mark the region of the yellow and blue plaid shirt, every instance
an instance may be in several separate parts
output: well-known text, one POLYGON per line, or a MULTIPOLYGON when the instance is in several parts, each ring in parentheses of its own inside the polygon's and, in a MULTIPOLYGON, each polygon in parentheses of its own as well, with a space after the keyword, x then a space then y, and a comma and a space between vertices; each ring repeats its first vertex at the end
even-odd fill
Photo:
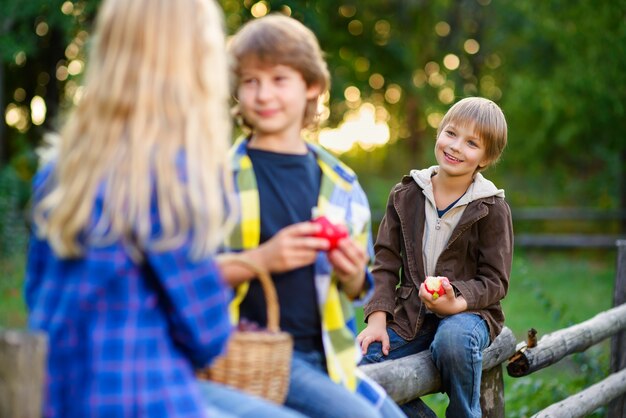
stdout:
MULTIPOLYGON (((322 336, 329 375, 332 380, 354 391, 362 384, 361 379, 356 378, 356 365, 360 359, 361 353, 355 338, 357 328, 355 318, 353 304, 363 304, 369 297, 374 284, 368 268, 366 272, 366 282, 364 293, 356 300, 351 300, 342 292, 338 281, 334 276, 326 254, 320 251, 315 264, 315 282, 320 310, 322 327, 322 336)), ((352 170, 319 146, 307 142, 308 148, 315 154, 322 173, 317 206, 320 214, 330 213, 343 215, 352 238, 366 246, 371 260, 373 260, 373 248, 371 234, 371 216, 367 198, 352 170)), ((225 251, 241 251, 255 248, 259 246, 261 225, 259 193, 251 161, 247 153, 247 138, 242 137, 231 147, 231 163, 234 175, 235 188, 240 210, 240 216, 237 224, 226 243, 225 251)), ((233 321, 238 319, 239 305, 245 296, 248 288, 247 282, 237 288, 237 295, 231 305, 231 314, 233 321)))

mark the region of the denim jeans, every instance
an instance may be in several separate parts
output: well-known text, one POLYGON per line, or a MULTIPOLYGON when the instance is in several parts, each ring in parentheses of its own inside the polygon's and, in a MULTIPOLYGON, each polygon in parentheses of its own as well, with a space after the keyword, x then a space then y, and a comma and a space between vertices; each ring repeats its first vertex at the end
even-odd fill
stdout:
POLYGON ((405 416, 393 401, 387 396, 379 411, 363 397, 332 381, 327 374, 325 362, 322 354, 317 352, 310 352, 306 353, 295 351, 292 359, 291 380, 287 398, 285 405, 310 417, 319 418, 393 418, 405 416))
MULTIPOLYGON (((388 356, 382 355, 382 344, 378 342, 370 344, 361 364, 375 363, 391 359, 401 358, 430 348, 432 358, 441 376, 443 391, 447 393, 450 401, 445 415, 452 418, 473 417, 481 418, 480 399, 480 387, 482 371, 482 352, 489 344, 489 332, 486 323, 478 314, 462 313, 439 319, 433 314, 428 315, 423 327, 412 341, 408 341, 399 336, 391 329, 387 329, 390 340, 390 351, 388 356)), ((419 398, 401 406, 402 410, 410 417, 437 417, 419 398)))
POLYGON ((237 390, 212 382, 203 380, 199 381, 203 397, 207 404, 207 413, 208 417, 223 418, 305 418, 300 413, 270 402, 255 396, 249 395, 237 390))

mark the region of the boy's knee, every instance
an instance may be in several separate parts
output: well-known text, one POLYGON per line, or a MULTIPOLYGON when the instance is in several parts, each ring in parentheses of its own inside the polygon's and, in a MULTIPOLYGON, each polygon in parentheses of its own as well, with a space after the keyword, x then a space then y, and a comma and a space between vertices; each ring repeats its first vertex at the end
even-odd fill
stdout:
POLYGON ((445 335, 437 335, 431 345, 430 349, 432 357, 436 361, 439 359, 447 363, 454 359, 465 358, 465 354, 467 349, 466 337, 463 337, 459 334, 450 333, 445 335))
POLYGON ((455 359, 465 359, 469 360, 476 356, 482 356, 482 350, 488 345, 489 339, 488 331, 481 318, 477 321, 451 321, 448 323, 440 325, 438 329, 431 347, 431 353, 433 357, 445 361, 449 361, 455 359))

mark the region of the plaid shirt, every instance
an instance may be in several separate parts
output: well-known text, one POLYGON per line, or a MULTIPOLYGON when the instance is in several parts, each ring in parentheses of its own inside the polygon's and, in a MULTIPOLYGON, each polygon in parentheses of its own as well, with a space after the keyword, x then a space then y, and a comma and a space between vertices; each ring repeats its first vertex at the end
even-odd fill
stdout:
MULTIPOLYGON (((25 289, 30 329, 45 331, 49 337, 48 378, 44 417, 81 417, 200 417, 208 416, 194 374, 194 366, 204 366, 222 351, 231 328, 227 308, 231 295, 222 283, 215 264, 209 260, 193 262, 188 259, 189 243, 170 251, 158 252, 150 248, 143 249, 144 263, 135 263, 119 241, 102 246, 88 246, 82 258, 60 259, 53 252, 47 242, 39 239, 33 233, 28 254, 25 289)), ((47 166, 34 180, 35 199, 40 198, 42 186, 52 169, 47 166)), ((102 196, 97 196, 92 219, 98 219, 102 212, 102 196)), ((153 198, 152 218, 158 220, 156 202, 153 198)), ((154 227, 155 234, 159 234, 160 227, 157 222, 154 227)))
MULTIPOLYGON (((364 292, 357 301, 352 301, 341 291, 337 280, 332 273, 332 268, 325 253, 320 252, 315 263, 315 281, 320 309, 322 326, 322 336, 327 362, 328 373, 332 380, 345 386, 353 391, 358 390, 376 403, 382 393, 371 387, 363 387, 363 379, 357 377, 356 365, 360 359, 361 353, 355 338, 356 326, 353 306, 352 302, 363 303, 370 295, 373 284, 371 275, 366 271, 368 293, 364 292)), ((321 214, 330 212, 343 214, 354 239, 367 246, 370 257, 373 261, 373 250, 370 229, 371 216, 367 199, 353 171, 323 149, 311 143, 307 143, 308 148, 316 155, 322 174, 318 204, 321 214)), ((240 138, 231 149, 231 161, 241 215, 238 224, 226 243, 227 251, 238 251, 252 249, 258 246, 260 241, 260 208, 258 188, 251 161, 247 154, 247 138, 240 138)), ((237 295, 231 306, 231 315, 236 322, 238 318, 238 307, 247 292, 248 286, 246 282, 237 289, 237 295)))

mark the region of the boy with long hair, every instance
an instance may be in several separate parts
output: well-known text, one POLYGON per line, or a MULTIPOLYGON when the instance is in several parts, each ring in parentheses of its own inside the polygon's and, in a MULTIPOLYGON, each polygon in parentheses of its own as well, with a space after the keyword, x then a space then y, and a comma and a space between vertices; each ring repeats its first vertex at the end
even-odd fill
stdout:
MULTIPOLYGON (((243 251, 245 256, 272 273, 280 302, 281 328, 293 335, 295 347, 286 406, 312 417, 355 417, 404 416, 379 386, 357 376, 356 364, 360 355, 355 339, 355 323, 352 302, 363 299, 372 287, 367 267, 371 249, 369 205, 353 171, 320 147, 304 140, 301 129, 315 125, 319 97, 329 89, 329 73, 316 37, 311 31, 295 19, 276 14, 249 21, 230 41, 229 48, 233 63, 239 114, 250 133, 236 142, 231 151, 236 191, 243 212, 228 242, 229 251, 243 251), (339 214, 350 231, 350 236, 339 241, 338 248, 331 249, 326 239, 315 237, 321 227, 311 221, 313 207, 325 215, 339 214)), ((265 325, 265 303, 258 281, 249 282, 251 274, 235 266, 224 265, 223 269, 228 280, 239 289, 235 305, 240 317, 265 325)))

